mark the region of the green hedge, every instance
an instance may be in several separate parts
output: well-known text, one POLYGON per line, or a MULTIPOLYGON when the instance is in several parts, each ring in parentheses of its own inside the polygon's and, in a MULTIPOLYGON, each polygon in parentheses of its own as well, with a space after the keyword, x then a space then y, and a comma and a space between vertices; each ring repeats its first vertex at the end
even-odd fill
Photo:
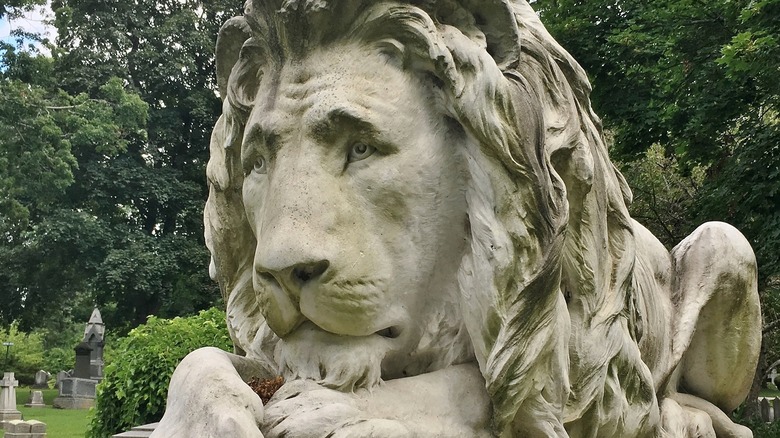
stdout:
POLYGON ((87 438, 105 438, 138 425, 158 421, 164 412, 168 385, 176 365, 191 351, 204 346, 213 346, 232 352, 232 345, 226 327, 224 311, 213 308, 202 312, 195 316, 182 318, 178 317, 171 320, 149 317, 147 323, 132 330, 127 337, 118 340, 113 348, 113 360, 105 367, 104 380, 98 385, 96 407, 91 417, 87 438))

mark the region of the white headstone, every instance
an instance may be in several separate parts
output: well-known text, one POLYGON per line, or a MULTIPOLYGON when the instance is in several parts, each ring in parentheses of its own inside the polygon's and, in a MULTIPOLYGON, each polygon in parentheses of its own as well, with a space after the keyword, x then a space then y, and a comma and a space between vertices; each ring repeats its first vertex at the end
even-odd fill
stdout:
POLYGON ((19 385, 18 381, 14 379, 14 372, 5 372, 2 380, 0 380, 0 421, 18 420, 22 418, 21 413, 16 408, 16 395, 15 388, 19 385))
POLYGON ((42 391, 35 390, 31 392, 30 397, 28 401, 25 405, 25 407, 30 407, 37 408, 46 406, 43 399, 42 391))
POLYGON ((770 383, 774 385, 776 385, 775 382, 776 377, 780 375, 777 371, 777 369, 776 368, 772 368, 768 376, 768 383, 770 383))

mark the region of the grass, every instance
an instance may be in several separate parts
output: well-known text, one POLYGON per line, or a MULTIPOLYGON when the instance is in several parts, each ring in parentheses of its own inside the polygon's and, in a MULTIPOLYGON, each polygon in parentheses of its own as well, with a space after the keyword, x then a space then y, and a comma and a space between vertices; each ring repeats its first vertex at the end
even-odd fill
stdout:
POLYGON ((761 397, 780 397, 780 390, 774 385, 770 383, 766 385, 766 387, 761 389, 759 395, 761 397))
MULTIPOLYGON (((48 406, 45 408, 29 408, 24 406, 29 397, 31 388, 17 388, 16 392, 17 398, 17 409, 22 413, 24 420, 29 420, 33 419, 41 421, 47 424, 47 438, 83 438, 87 429, 89 411, 85 410, 74 410, 56 409, 51 406, 53 401, 57 396, 59 392, 55 389, 43 389, 44 403, 48 406)), ((0 438, 4 438, 4 432, 0 428, 0 438)))

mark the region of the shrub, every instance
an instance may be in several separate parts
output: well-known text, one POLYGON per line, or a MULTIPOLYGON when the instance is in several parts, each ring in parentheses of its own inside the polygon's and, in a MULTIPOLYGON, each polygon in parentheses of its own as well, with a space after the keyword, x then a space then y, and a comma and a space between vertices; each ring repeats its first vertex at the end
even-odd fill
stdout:
POLYGON ((225 325, 225 312, 213 308, 201 312, 196 316, 182 318, 164 319, 149 317, 146 323, 134 329, 125 337, 117 340, 113 349, 113 359, 105 366, 104 379, 98 386, 96 405, 91 417, 87 438, 104 438, 138 425, 158 421, 164 412, 167 389, 172 373, 179 362, 191 351, 204 346, 212 346, 231 351, 232 345, 225 325))
POLYGON ((737 422, 750 428, 753 433, 754 438, 776 438, 780 436, 780 423, 764 423, 760 418, 747 419, 738 417, 737 422))
POLYGON ((6 365, 6 347, 2 347, 0 351, 0 362, 4 369, 0 371, 14 371, 16 380, 17 378, 21 385, 29 385, 33 383, 35 374, 44 365, 43 350, 43 338, 41 334, 36 332, 31 333, 27 333, 19 331, 18 324, 14 323, 5 329, 0 328, 0 341, 13 343, 9 350, 8 361, 6 365))

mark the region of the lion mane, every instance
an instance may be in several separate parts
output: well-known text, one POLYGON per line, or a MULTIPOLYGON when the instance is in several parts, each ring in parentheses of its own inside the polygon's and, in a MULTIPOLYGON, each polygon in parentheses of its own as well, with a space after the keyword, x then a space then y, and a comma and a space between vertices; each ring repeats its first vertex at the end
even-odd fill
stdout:
POLYGON ((634 273, 635 243, 627 207, 632 196, 624 179, 609 160, 599 120, 589 105, 590 86, 584 71, 547 32, 530 6, 523 0, 464 0, 367 2, 356 0, 249 0, 244 15, 223 25, 217 45, 218 83, 224 102, 223 113, 213 132, 207 170, 210 192, 205 210, 206 240, 213 257, 209 272, 218 282, 227 306, 229 330, 238 353, 271 361, 277 337, 265 325, 252 288, 252 268, 255 240, 244 214, 239 144, 264 71, 284 63, 284 56, 299 56, 311 48, 336 41, 355 41, 395 53, 403 61, 403 68, 425 79, 437 92, 439 109, 463 127, 469 171, 467 197, 471 242, 459 273, 460 314, 493 404, 494 428, 498 436, 568 436, 565 429, 589 428, 609 437, 611 431, 633 431, 633 435, 652 434, 659 414, 651 373, 640 357, 642 329, 650 325, 637 311, 634 273), (599 349, 587 348, 592 339, 599 339, 599 349))

